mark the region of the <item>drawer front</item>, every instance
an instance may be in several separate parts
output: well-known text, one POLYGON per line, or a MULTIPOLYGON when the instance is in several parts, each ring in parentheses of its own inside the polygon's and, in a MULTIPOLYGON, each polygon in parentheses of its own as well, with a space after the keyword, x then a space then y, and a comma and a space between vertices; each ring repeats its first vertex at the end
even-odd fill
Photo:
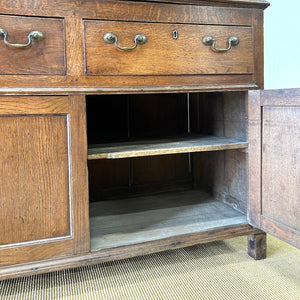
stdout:
POLYGON ((3 34, 0 43, 0 53, 1 59, 0 70, 0 74, 5 75, 20 75, 24 74, 39 75, 66 75, 64 35, 64 28, 63 19, 28 17, 6 16, 1 15, 0 18, 0 28, 6 31, 7 35, 6 39, 9 44, 25 44, 29 42, 28 34, 32 31, 41 31, 44 37, 41 41, 31 41, 30 45, 19 48, 14 46, 10 46, 4 43, 3 34))
POLYGON ((252 31, 252 27, 240 26, 224 26, 172 24, 165 24, 130 22, 100 21, 84 20, 86 75, 189 75, 212 74, 252 74, 254 69, 252 31), (142 32, 147 38, 146 44, 139 45, 133 50, 119 50, 114 43, 110 44, 104 41, 103 36, 107 33, 114 33, 117 37, 117 44, 122 47, 130 47, 134 45, 133 37, 142 32), (206 36, 212 36, 216 41, 215 48, 228 48, 228 37, 235 36, 239 38, 239 44, 224 52, 216 52, 209 46, 203 44, 202 39, 206 36))

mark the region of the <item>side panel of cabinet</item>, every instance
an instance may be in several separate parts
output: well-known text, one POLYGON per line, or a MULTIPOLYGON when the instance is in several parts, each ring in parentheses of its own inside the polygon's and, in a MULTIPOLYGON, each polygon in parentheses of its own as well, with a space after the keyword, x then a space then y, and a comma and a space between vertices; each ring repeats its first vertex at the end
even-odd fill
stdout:
POLYGON ((267 91, 255 91, 249 92, 249 135, 250 141, 249 158, 250 180, 249 184, 250 200, 250 222, 251 224, 300 248, 300 89, 291 89, 289 90, 267 91))
POLYGON ((36 96, 8 97, 2 96, 0 100, 0 240, 0 266, 45 259, 88 251, 89 243, 88 238, 88 210, 86 172, 85 162, 86 158, 84 100, 79 96, 74 97, 60 96, 36 96))

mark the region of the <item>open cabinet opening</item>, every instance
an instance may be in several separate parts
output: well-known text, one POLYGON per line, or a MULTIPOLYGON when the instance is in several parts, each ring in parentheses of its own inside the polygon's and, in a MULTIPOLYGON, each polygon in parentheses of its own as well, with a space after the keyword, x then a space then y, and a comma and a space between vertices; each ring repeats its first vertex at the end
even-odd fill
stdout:
POLYGON ((247 128, 246 93, 242 92, 226 93, 164 94, 138 95, 116 95, 86 96, 87 118, 89 186, 90 200, 90 221, 91 251, 95 251, 122 246, 135 244, 227 227, 247 224, 246 212, 247 208, 247 128))

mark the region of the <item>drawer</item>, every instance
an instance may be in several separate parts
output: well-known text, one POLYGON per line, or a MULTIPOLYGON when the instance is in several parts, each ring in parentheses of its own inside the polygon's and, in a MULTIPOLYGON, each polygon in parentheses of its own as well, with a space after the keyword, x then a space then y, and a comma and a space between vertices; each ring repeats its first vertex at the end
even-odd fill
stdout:
POLYGON ((84 20, 86 75, 189 75, 212 74, 252 74, 254 69, 252 28, 245 26, 201 25, 130 22, 84 20), (119 50, 114 43, 108 44, 103 38, 106 33, 114 33, 117 37, 117 42, 120 47, 126 46, 130 47, 134 45, 134 36, 141 33, 147 37, 146 43, 138 46, 132 50, 119 50), (206 35, 215 38, 215 49, 227 48, 229 44, 228 38, 232 36, 238 37, 239 41, 238 45, 232 46, 230 50, 221 52, 214 51, 211 46, 205 45, 202 40, 206 35))
POLYGON ((64 31, 64 26, 63 19, 29 17, 7 16, 2 15, 0 21, 0 28, 7 32, 7 42, 11 44, 26 44, 29 40, 28 36, 31 31, 41 31, 44 37, 41 41, 33 41, 26 47, 19 48, 4 44, 3 36, 2 34, 0 42, 0 53, 1 59, 0 70, 0 74, 6 75, 20 75, 22 74, 41 75, 45 74, 62 75, 66 74, 65 54, 64 31))

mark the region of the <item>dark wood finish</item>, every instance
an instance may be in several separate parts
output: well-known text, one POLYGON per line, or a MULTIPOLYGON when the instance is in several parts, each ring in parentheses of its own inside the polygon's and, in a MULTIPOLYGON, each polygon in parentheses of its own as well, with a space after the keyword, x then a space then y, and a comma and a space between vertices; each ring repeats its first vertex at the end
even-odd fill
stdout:
POLYGON ((121 160, 98 160, 88 161, 89 181, 89 186, 91 190, 100 189, 98 188, 104 189, 116 187, 123 187, 128 186, 130 181, 129 172, 129 159, 123 159, 121 160))
POLYGON ((258 234, 248 235, 248 254, 253 258, 256 260, 266 259, 266 249, 267 245, 266 240, 266 234, 264 233, 260 233, 258 234))
POLYGON ((130 136, 131 132, 129 126, 130 126, 129 121, 129 96, 125 95, 90 95, 86 97, 87 127, 88 141, 89 145, 92 144, 126 141, 130 136))
POLYGON ((85 21, 85 41, 86 63, 86 73, 89 75, 166 75, 225 74, 253 74, 253 59, 252 30, 248 27, 217 26, 170 24, 161 24, 129 22, 97 21, 85 21), (112 32, 118 36, 118 44, 121 46, 132 46, 133 42, 133 37, 138 33, 144 33, 149 40, 143 45, 138 45, 136 49, 129 51, 118 50, 114 44, 107 44, 103 39, 104 34, 108 32, 112 32), (237 36, 240 40, 239 45, 224 53, 216 53, 202 43, 203 36, 213 36, 217 42, 216 47, 227 48, 227 40, 229 36, 237 36), (177 29, 179 38, 175 41, 172 37, 172 30, 177 29))
POLYGON ((255 195, 255 198, 250 197, 250 220, 253 225, 294 245, 300 248, 299 187, 300 169, 299 169, 300 113, 300 90, 292 90, 279 92, 271 91, 252 92, 249 97, 250 125, 253 127, 250 132, 250 145, 258 150, 261 142, 261 150, 251 156, 250 164, 252 173, 250 179, 250 195, 255 195))
POLYGON ((2 16, 1 17, 0 27, 8 32, 7 40, 11 43, 27 43, 28 39, 27 37, 29 33, 34 30, 40 30, 44 35, 44 40, 37 42, 33 42, 29 47, 21 49, 8 46, 4 44, 3 40, 0 41, 0 54, 2 61, 0 65, 0 74, 11 74, 15 75, 28 74, 41 74, 66 75, 65 56, 64 31, 64 24, 62 19, 40 18, 9 16, 2 16))
POLYGON ((189 162, 189 158, 188 154, 177 154, 175 155, 159 156, 135 158, 132 159, 131 170, 130 169, 133 186, 140 184, 162 182, 168 185, 172 182, 177 182, 177 185, 182 179, 184 187, 186 184, 186 180, 190 177, 189 162))
POLYGON ((87 175, 82 172, 81 161, 84 165, 86 160, 81 158, 78 149, 82 147, 77 137, 82 137, 78 128, 83 123, 76 120, 79 113, 76 103, 69 102, 68 97, 43 96, 37 97, 1 97, 0 111, 1 119, 1 136, 5 136, 1 146, 2 163, 1 176, 1 228, 0 265, 7 265, 73 254, 88 250, 89 238, 83 239, 80 235, 86 236, 88 228, 88 220, 81 217, 87 216, 88 202, 82 202, 82 195, 86 197, 86 192, 82 183, 78 184, 87 175), (84 232, 79 229, 84 227, 84 232))
POLYGON ((222 228, 205 232, 174 237, 135 245, 113 248, 81 255, 52 260, 45 260, 43 261, 6 267, 0 267, 0 278, 5 279, 49 272, 82 266, 86 266, 100 262, 104 262, 127 258, 154 253, 171 249, 175 249, 189 246, 221 240, 234 237, 253 234, 261 232, 249 225, 243 225, 226 228, 222 228))
POLYGON ((134 139, 137 138, 143 139, 148 138, 162 138, 187 134, 188 130, 187 99, 187 94, 184 93, 180 94, 171 94, 129 95, 129 136, 134 139))

